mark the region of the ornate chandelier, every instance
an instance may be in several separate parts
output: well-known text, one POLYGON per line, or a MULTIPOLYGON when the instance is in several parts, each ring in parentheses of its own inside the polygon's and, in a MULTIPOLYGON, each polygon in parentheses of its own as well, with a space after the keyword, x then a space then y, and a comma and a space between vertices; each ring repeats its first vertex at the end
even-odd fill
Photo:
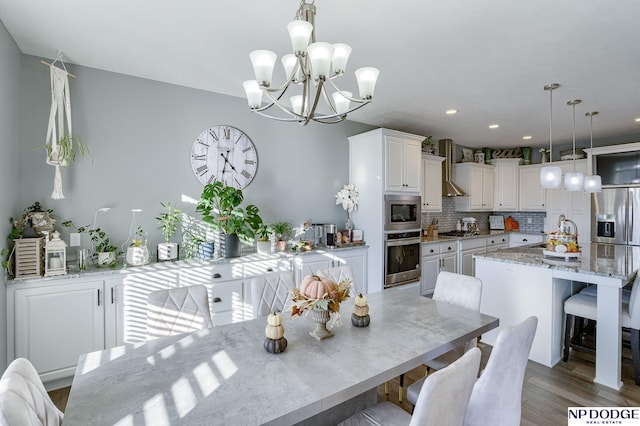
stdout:
POLYGON ((347 114, 371 102, 379 70, 371 67, 358 68, 355 72, 360 98, 354 98, 351 92, 339 89, 333 80, 344 74, 351 50, 351 46, 341 43, 332 44, 323 42, 316 42, 314 22, 316 8, 314 4, 301 0, 295 19, 287 25, 294 53, 283 56, 281 60, 288 80, 275 89, 271 87, 273 70, 278 55, 268 50, 257 50, 249 53, 256 79, 243 82, 249 106, 253 112, 275 120, 295 122, 306 125, 311 121, 327 124, 339 123, 345 119, 347 114), (328 113, 316 113, 321 97, 328 108, 328 113), (284 113, 279 116, 271 115, 265 111, 274 106, 284 113), (282 102, 284 95, 289 88, 293 88, 289 93, 289 103, 282 102), (267 96, 267 104, 262 104, 263 94, 267 96), (334 90, 330 97, 327 88, 334 90))

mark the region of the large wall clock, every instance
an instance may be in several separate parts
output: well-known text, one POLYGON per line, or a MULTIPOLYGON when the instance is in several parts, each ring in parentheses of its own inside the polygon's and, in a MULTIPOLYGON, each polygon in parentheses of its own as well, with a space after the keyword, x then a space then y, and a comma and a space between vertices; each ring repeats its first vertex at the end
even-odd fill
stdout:
POLYGON ((207 129, 198 135, 192 146, 190 159, 193 172, 200 182, 204 184, 220 181, 226 185, 242 189, 248 185, 254 178, 257 171, 258 163, 257 153, 254 145, 250 138, 243 132, 235 127, 224 125, 218 125, 207 129))

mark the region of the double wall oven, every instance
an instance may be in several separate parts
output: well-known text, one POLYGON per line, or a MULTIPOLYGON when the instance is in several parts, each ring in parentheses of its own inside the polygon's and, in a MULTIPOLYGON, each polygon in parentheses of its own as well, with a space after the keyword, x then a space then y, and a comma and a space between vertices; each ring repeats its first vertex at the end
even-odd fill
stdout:
POLYGON ((385 195, 385 278, 384 289, 419 281, 421 274, 421 201, 420 196, 406 195, 385 195))

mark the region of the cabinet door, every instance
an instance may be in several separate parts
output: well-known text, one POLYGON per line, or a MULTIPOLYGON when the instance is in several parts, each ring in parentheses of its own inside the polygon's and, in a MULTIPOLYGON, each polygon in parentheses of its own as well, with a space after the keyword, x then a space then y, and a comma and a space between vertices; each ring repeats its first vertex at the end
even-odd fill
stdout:
POLYGON ((386 191, 404 191, 404 168, 403 164, 404 160, 404 142, 403 140, 391 137, 386 137, 386 191))
POLYGON ((440 271, 444 271, 453 273, 457 273, 457 253, 448 253, 441 255, 440 266, 440 271))
POLYGON ((440 255, 434 256, 423 256, 422 259, 421 282, 421 293, 424 297, 432 294, 435 287, 435 283, 440 269, 440 255))
POLYGON ((465 275, 475 276, 475 260, 473 257, 474 254, 480 253, 484 253, 486 250, 486 248, 478 248, 476 249, 465 250, 461 252, 461 265, 462 269, 461 273, 465 275))
POLYGON ((366 250, 354 250, 341 253, 340 257, 335 260, 335 266, 349 265, 352 268, 354 277, 354 284, 357 291, 365 294, 368 292, 367 283, 367 255, 366 250))
POLYGON ((482 209, 492 209, 494 205, 494 170, 489 168, 482 168, 482 209))
POLYGON ((545 189, 540 186, 540 173, 541 167, 535 166, 529 166, 525 167, 521 167, 519 171, 520 179, 519 188, 519 211, 546 211, 546 198, 545 189))
POLYGON ((467 195, 469 196, 470 206, 471 209, 481 210, 483 207, 483 193, 484 189, 483 182, 483 176, 484 172, 481 168, 471 167, 469 170, 469 190, 467 195))
POLYGON ((28 358, 34 365, 44 382, 72 376, 79 356, 85 353, 104 349, 104 298, 102 281, 89 281, 57 285, 53 284, 42 287, 15 290, 15 356, 28 358))
POLYGON ((494 160, 496 167, 494 170, 494 210, 503 211, 516 211, 518 208, 518 195, 519 185, 518 160, 494 160))
POLYGON ((439 157, 434 160, 427 158, 422 158, 422 172, 423 176, 422 187, 422 211, 438 212, 442 211, 442 161, 439 157))
POLYGON ((406 141, 404 145, 404 173, 403 177, 404 181, 404 186, 403 190, 406 191, 419 193, 421 188, 421 169, 422 165, 421 158, 421 142, 410 140, 412 141, 406 141))

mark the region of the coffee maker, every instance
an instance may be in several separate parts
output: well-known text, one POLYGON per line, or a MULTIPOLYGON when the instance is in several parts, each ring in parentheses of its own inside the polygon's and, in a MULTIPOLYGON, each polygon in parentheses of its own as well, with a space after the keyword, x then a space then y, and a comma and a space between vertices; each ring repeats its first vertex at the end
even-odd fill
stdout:
POLYGON ((324 224, 324 233, 323 231, 324 244, 328 247, 335 247, 337 242, 337 238, 339 238, 337 232, 337 226, 334 224, 324 224))
POLYGON ((315 223, 317 224, 312 224, 311 227, 313 231, 314 238, 313 239, 313 245, 316 246, 325 246, 324 224, 319 224, 315 223))

